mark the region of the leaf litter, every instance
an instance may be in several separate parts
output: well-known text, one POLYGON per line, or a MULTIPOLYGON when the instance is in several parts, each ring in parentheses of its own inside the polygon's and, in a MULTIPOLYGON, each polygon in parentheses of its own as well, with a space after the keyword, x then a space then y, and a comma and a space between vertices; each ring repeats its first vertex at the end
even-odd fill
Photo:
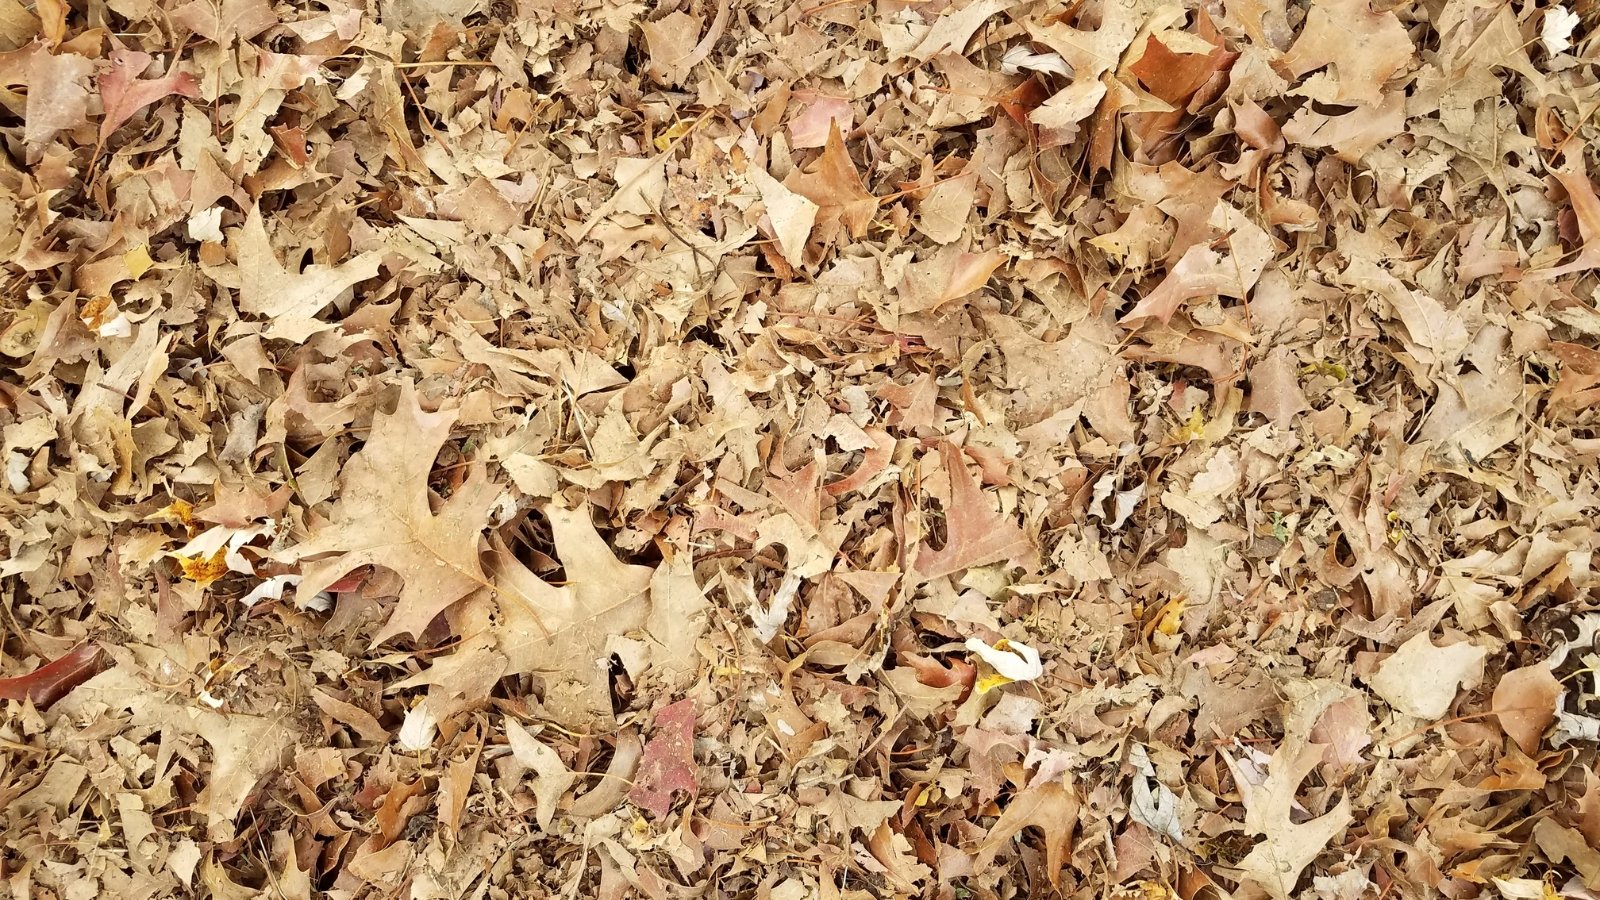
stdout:
POLYGON ((0 188, 5 288, 0 305, 0 703, 1 878, 14 897, 638 897, 1589 898, 1600 894, 1600 615, 1594 567, 1600 380, 1597 10, 1583 3, 1149 2, 631 0, 275 5, 264 0, 87 4, 0 2, 0 188))

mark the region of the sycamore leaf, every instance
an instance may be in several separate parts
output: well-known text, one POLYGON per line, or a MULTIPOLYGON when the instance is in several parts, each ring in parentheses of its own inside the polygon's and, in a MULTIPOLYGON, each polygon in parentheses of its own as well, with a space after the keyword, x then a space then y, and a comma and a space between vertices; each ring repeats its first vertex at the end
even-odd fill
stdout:
POLYGON ((508 660, 508 674, 537 673, 547 683, 544 705, 556 719, 575 727, 609 720, 611 713, 607 660, 607 639, 643 628, 647 618, 653 569, 620 562, 594 527, 588 508, 568 510, 550 504, 543 511, 551 526, 556 552, 568 579, 558 587, 539 578, 502 545, 494 545, 491 563, 499 608, 498 649, 508 660))
POLYGON ((945 516, 947 532, 944 546, 937 551, 924 544, 917 557, 916 570, 925 579, 938 578, 967 568, 1006 560, 1025 554, 1033 547, 1026 533, 1011 518, 996 512, 979 484, 966 467, 962 451, 947 442, 942 447, 943 464, 951 484, 951 502, 945 516))
MULTIPOLYGON (((1245 874, 1279 900, 1288 900, 1302 872, 1352 820, 1348 797, 1343 797, 1333 809, 1307 822, 1297 823, 1290 817, 1298 787, 1308 773, 1322 761, 1324 746, 1287 741, 1272 756, 1268 777, 1245 795, 1245 832, 1251 835, 1261 835, 1262 839, 1238 866, 1245 874)), ((1236 770, 1236 781, 1246 781, 1236 770)))
POLYGON ((381 253, 367 252, 334 267, 312 265, 297 273, 289 273, 279 261, 271 245, 259 207, 252 207, 243 226, 235 235, 241 281, 240 306, 243 311, 269 319, 266 337, 302 342, 313 334, 332 328, 335 324, 315 318, 319 312, 355 284, 378 275, 381 253))
POLYGON ((111 53, 111 68, 100 74, 98 82, 104 110, 99 136, 102 142, 140 110, 164 98, 175 94, 193 99, 199 97, 199 85, 192 74, 173 71, 162 77, 141 80, 138 76, 149 66, 153 58, 150 54, 128 49, 118 49, 111 53))
POLYGON ((394 413, 375 413, 368 442, 346 465, 332 520, 304 541, 276 555, 280 561, 304 563, 300 597, 311 597, 363 565, 379 565, 399 574, 405 583, 392 616, 374 638, 379 643, 400 633, 419 635, 439 613, 488 581, 478 559, 481 536, 500 490, 487 481, 481 464, 474 464, 466 481, 434 512, 428 482, 434 459, 449 436, 457 415, 456 411, 424 412, 410 383, 405 381, 394 413))
POLYGON ((697 713, 693 699, 683 699, 664 708, 655 716, 654 733, 646 744, 634 786, 628 796, 634 804, 650 812, 658 819, 666 815, 671 809, 674 794, 681 791, 693 798, 698 791, 694 750, 694 734, 697 713))

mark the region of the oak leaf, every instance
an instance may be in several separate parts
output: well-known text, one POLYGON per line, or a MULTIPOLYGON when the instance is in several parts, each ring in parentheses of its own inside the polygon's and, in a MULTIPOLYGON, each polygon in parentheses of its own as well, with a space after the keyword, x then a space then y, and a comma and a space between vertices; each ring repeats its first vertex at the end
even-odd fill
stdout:
POLYGON ((168 96, 177 95, 193 99, 199 97, 199 85, 194 76, 186 72, 170 71, 167 75, 151 79, 140 79, 139 75, 149 66, 153 59, 150 54, 124 48, 113 51, 111 55, 111 68, 99 74, 98 81, 104 112, 100 127, 99 137, 102 142, 140 110, 168 96))
POLYGON ((1007 842, 1028 827, 1038 828, 1044 834, 1047 874, 1053 887, 1059 888, 1061 872, 1072 844, 1072 834, 1077 822, 1080 803, 1072 789, 1056 780, 1025 789, 1012 799, 979 848, 974 864, 975 871, 984 871, 1007 842))
POLYGON ((309 265, 301 272, 291 273, 280 263, 271 245, 260 208, 252 207, 242 228, 235 235, 240 283, 240 306, 243 311, 269 319, 265 337, 302 342, 313 334, 332 328, 335 324, 315 318, 319 312, 356 284, 377 275, 381 254, 374 252, 363 253, 337 266, 309 265))
POLYGON ((607 658, 607 640, 645 627, 650 606, 651 568, 620 562, 596 530, 586 507, 571 511, 551 504, 542 510, 550 523, 556 553, 568 579, 561 585, 550 584, 533 573, 502 545, 496 545, 490 561, 499 609, 498 650, 507 659, 507 674, 539 674, 547 683, 544 705, 557 720, 576 726, 606 720, 611 714, 607 658))
POLYGON ((950 504, 945 517, 947 532, 944 546, 936 550, 924 544, 916 559, 916 569, 923 579, 937 578, 968 568, 1002 561, 1025 554, 1032 549, 1032 543, 1023 529, 1008 517, 996 512, 979 484, 966 467, 961 450, 948 442, 942 446, 943 466, 950 480, 950 504))
POLYGON ((400 633, 419 635, 439 613, 488 581, 478 559, 481 536, 500 490, 487 480, 481 464, 474 464, 466 481, 434 512, 428 480, 436 456, 448 437, 458 414, 454 411, 424 412, 410 383, 405 382, 394 413, 375 413, 368 442, 346 465, 333 519, 303 542, 276 555, 281 562, 304 562, 299 595, 307 599, 363 565, 379 565, 400 575, 404 583, 394 613, 375 637, 377 644, 400 633))
POLYGON ((1273 755, 1268 776, 1245 795, 1245 832, 1263 838, 1238 866, 1247 876, 1279 900, 1288 900, 1302 872, 1352 820, 1348 797, 1342 797, 1333 809, 1309 821, 1297 824, 1291 816, 1299 783, 1323 760, 1325 748, 1319 745, 1287 740, 1273 755))
POLYGON ((1422 719, 1437 720, 1445 715, 1461 683, 1473 688, 1481 679, 1487 650, 1465 640, 1445 647, 1434 646, 1426 633, 1418 633, 1382 662, 1367 681, 1376 693, 1397 710, 1422 719))

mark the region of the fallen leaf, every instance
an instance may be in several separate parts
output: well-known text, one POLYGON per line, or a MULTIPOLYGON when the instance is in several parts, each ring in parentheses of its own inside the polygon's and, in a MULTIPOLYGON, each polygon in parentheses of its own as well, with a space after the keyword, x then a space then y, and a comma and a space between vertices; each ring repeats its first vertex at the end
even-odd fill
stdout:
POLYGON ((1071 848, 1073 831, 1076 827, 1080 803, 1072 789, 1058 781, 1049 781, 1022 790, 1012 798, 1001 815, 977 849, 973 864, 976 871, 983 871, 990 865, 999 851, 1026 828, 1036 828, 1043 834, 1046 859, 1046 873, 1053 887, 1060 888, 1060 876, 1071 848))
POLYGON ((1352 820, 1349 796, 1342 796, 1333 809, 1308 821, 1296 823, 1291 815, 1300 783, 1322 759, 1325 750, 1320 745, 1294 744, 1287 741, 1272 755, 1267 777, 1246 794, 1244 828, 1247 834, 1262 838, 1239 864, 1239 869, 1250 879, 1280 900, 1295 896, 1295 888, 1303 871, 1352 820))
POLYGON ((1487 651, 1465 640, 1445 647, 1435 646, 1425 633, 1418 633, 1380 664, 1368 683, 1376 693, 1398 711, 1430 721, 1442 718, 1447 712, 1460 686, 1475 687, 1482 676, 1487 651))
POLYGON ((353 286, 378 274, 380 254, 373 252, 361 254, 337 266, 310 265, 300 272, 290 273, 283 267, 271 245, 260 207, 249 209, 244 226, 235 233, 234 242, 238 258, 238 273, 242 283, 239 298, 242 311, 268 319, 267 337, 302 342, 316 333, 335 327, 335 323, 316 319, 317 314, 353 286))
POLYGON ((1026 533, 1009 518, 996 512, 978 482, 967 469, 962 451, 946 442, 941 448, 942 462, 951 484, 951 504, 945 515, 947 532, 944 546, 937 550, 923 544, 915 561, 917 573, 922 579, 933 579, 971 567, 1007 560, 1031 552, 1033 546, 1026 533))
POLYGON ((1536 753, 1544 733, 1554 721, 1563 690, 1561 683, 1545 665, 1536 664, 1507 672, 1501 677, 1492 695, 1491 706, 1502 728, 1517 744, 1524 753, 1531 756, 1536 753))
POLYGON ((628 796, 634 804, 650 812, 659 820, 671 810, 674 793, 682 792, 693 798, 698 791, 694 754, 694 736, 697 713, 693 699, 684 699, 669 705, 658 712, 654 722, 654 732, 646 744, 634 785, 628 796))
POLYGON ((100 670, 103 653, 97 643, 87 642, 28 674, 0 679, 0 699, 17 700, 31 700, 35 706, 41 709, 47 708, 75 687, 94 676, 100 670))
POLYGON ((440 612, 488 582, 477 556, 491 507, 501 490, 487 481, 482 465, 474 463, 466 481, 434 512, 428 480, 437 454, 449 438, 457 411, 424 412, 410 383, 403 383, 394 413, 375 413, 367 444, 346 464, 332 520, 301 542, 275 554, 282 563, 303 563, 299 596, 311 597, 362 566, 378 565, 397 573, 404 582, 393 614, 374 637, 375 644, 401 633, 419 635, 440 612))
POLYGON ((805 197, 791 191, 759 167, 753 166, 746 171, 746 176, 759 190, 775 235, 785 260, 792 267, 799 268, 803 264, 805 247, 818 213, 818 205, 805 197))
POLYGON ((1337 76, 1329 85, 1302 89, 1308 96, 1325 103, 1355 103, 1376 107, 1383 102, 1382 88, 1387 80, 1411 63, 1416 50, 1404 26, 1393 11, 1374 12, 1367 0, 1314 0, 1303 28, 1290 49, 1279 62, 1282 71, 1297 77, 1331 64, 1337 76))
POLYGON ((154 58, 149 54, 122 48, 113 51, 110 58, 111 67, 99 75, 98 82, 104 110, 100 128, 100 138, 102 142, 140 110, 168 96, 176 95, 191 98, 199 97, 199 84, 189 73, 172 70, 167 75, 150 79, 140 79, 139 75, 147 69, 154 58))

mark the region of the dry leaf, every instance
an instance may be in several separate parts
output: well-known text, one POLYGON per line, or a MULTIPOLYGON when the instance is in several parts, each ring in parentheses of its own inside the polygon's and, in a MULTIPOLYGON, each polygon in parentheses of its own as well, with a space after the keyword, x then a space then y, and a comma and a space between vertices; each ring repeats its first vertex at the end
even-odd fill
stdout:
POLYGON ((1482 677, 1484 660, 1488 651, 1469 642, 1460 642, 1444 647, 1435 646, 1425 633, 1418 633, 1382 662, 1368 682, 1376 693, 1397 710, 1422 719, 1437 720, 1447 713, 1459 687, 1473 688, 1482 677))
POLYGON ((1536 753, 1544 733, 1554 721, 1563 691, 1560 681, 1543 665, 1534 665, 1509 671, 1502 676, 1492 695, 1491 705, 1502 728, 1526 754, 1531 756, 1536 753))
POLYGON ((945 515, 947 533, 944 546, 936 550, 924 543, 916 559, 917 574, 924 579, 938 578, 967 568, 1011 559, 1029 553, 1033 548, 1028 536, 1011 520, 995 511, 988 497, 967 469, 962 452, 952 444, 945 443, 941 448, 942 464, 951 484, 951 504, 945 515))
POLYGON ((629 799, 636 805, 650 812, 659 820, 670 811, 675 793, 686 793, 692 801, 698 790, 698 780, 695 772, 694 745, 696 710, 694 700, 684 699, 663 708, 655 715, 653 734, 645 745, 634 787, 629 794, 629 799))
POLYGON ((1239 865, 1239 869, 1250 879, 1280 900, 1295 896, 1295 888, 1303 871, 1353 820, 1348 796, 1342 797, 1333 809, 1308 821, 1296 823, 1291 815, 1300 783, 1323 758, 1323 748, 1317 745, 1295 744, 1286 741, 1272 756, 1267 777, 1246 795, 1244 828, 1247 834, 1260 835, 1261 839, 1239 865))
POLYGON ((448 438, 458 414, 454 411, 424 412, 410 383, 403 383, 394 413, 375 413, 369 441, 346 465, 332 520, 303 541, 276 555, 281 562, 302 562, 301 598, 312 596, 363 565, 379 565, 397 574, 404 581, 395 610, 373 640, 381 642, 400 633, 419 635, 440 612, 488 582, 477 557, 490 510, 501 490, 487 481, 481 463, 473 466, 466 481, 434 511, 429 480, 434 460, 448 438))

